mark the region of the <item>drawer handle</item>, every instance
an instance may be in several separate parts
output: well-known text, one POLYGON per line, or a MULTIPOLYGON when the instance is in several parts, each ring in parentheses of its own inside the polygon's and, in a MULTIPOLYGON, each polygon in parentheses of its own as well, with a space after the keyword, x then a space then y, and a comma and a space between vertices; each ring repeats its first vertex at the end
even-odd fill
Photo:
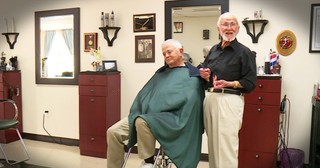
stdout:
POLYGON ((90 89, 90 92, 94 92, 95 90, 94 89, 90 89))
POLYGON ((255 158, 258 159, 259 157, 258 153, 257 155, 256 153, 255 158))
POLYGON ((261 88, 264 86, 261 84, 259 84, 258 87, 261 88))
POLYGON ((260 112, 263 110, 260 108, 258 108, 257 111, 260 112))
POLYGON ((260 96, 259 95, 258 100, 262 100, 262 97, 260 96))
POLYGON ((90 78, 89 80, 90 82, 94 82, 94 78, 90 78))
POLYGON ((93 141, 96 139, 92 137, 90 140, 93 141))
POLYGON ((95 100, 96 99, 92 98, 91 97, 90 102, 94 102, 95 100))
POLYGON ((20 91, 19 88, 16 88, 16 96, 19 96, 20 95, 20 91))

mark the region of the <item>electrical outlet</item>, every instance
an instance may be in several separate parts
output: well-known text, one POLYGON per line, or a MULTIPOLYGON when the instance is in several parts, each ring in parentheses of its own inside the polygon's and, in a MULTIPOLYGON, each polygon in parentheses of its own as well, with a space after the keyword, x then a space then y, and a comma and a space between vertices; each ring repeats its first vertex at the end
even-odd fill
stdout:
POLYGON ((49 110, 45 110, 44 113, 44 114, 48 119, 50 117, 49 112, 49 110))

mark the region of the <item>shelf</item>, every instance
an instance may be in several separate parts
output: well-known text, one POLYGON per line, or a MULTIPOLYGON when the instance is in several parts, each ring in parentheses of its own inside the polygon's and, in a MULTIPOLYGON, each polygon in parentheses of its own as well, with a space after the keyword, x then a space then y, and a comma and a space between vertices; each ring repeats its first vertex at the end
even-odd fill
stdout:
POLYGON ((103 32, 105 40, 106 38, 108 45, 109 46, 113 46, 113 43, 114 41, 117 37, 117 35, 119 31, 122 28, 118 27, 111 27, 107 26, 105 27, 99 27, 99 29, 103 32), (110 41, 109 34, 109 30, 111 34, 111 32, 113 32, 113 36, 110 41))
POLYGON ((13 33, 2 33, 2 36, 3 34, 6 38, 8 45, 9 43, 10 49, 14 49, 14 46, 17 41, 17 37, 19 36, 19 33, 11 32, 13 33), (13 40, 13 41, 10 40, 14 39, 13 40))
POLYGON ((269 21, 268 20, 258 19, 256 20, 243 20, 242 22, 246 29, 248 35, 252 38, 252 42, 254 43, 258 43, 259 36, 263 34, 265 26, 266 26, 269 21), (256 32, 256 24, 261 24, 261 28, 259 33, 257 35, 256 32), (250 31, 249 25, 252 24, 252 34, 250 31))

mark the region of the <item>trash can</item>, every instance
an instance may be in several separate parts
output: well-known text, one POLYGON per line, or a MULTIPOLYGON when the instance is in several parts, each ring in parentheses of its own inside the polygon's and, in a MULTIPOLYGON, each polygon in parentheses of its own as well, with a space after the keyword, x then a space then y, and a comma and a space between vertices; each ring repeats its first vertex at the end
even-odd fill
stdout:
POLYGON ((303 168, 304 166, 304 160, 305 156, 304 155, 304 151, 300 150, 301 149, 289 148, 285 148, 280 151, 280 162, 281 160, 280 167, 283 168, 303 168))

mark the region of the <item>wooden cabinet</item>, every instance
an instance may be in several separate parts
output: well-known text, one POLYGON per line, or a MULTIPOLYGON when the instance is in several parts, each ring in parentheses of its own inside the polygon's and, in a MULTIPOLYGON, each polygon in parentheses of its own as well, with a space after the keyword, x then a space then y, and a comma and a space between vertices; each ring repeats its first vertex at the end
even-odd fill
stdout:
POLYGON ((86 155, 98 157, 106 158, 107 145, 106 140, 106 130, 112 125, 116 122, 120 120, 120 72, 81 72, 79 75, 79 123, 80 139, 79 137, 80 153, 82 155, 86 155))
MULTIPOLYGON (((14 100, 18 108, 18 122, 19 120, 18 128, 21 133, 23 132, 22 113, 21 84, 21 75, 20 71, 0 71, 0 99, 10 99, 14 100)), ((9 130, 3 131, 4 130, 0 131, 0 143, 7 143, 18 140, 19 138, 15 130, 9 130)), ((0 119, 12 119, 14 115, 14 107, 10 104, 6 103, 6 104, 1 103, 0 106, 0 119)))
POLYGON ((319 168, 320 166, 320 99, 318 98, 313 98, 312 115, 311 131, 310 146, 309 163, 309 167, 312 168, 319 168))
POLYGON ((281 77, 258 77, 256 88, 250 93, 244 95, 245 103, 242 127, 239 134, 240 141, 239 148, 239 168, 276 168, 277 158, 279 123, 280 112, 281 90, 281 77))

